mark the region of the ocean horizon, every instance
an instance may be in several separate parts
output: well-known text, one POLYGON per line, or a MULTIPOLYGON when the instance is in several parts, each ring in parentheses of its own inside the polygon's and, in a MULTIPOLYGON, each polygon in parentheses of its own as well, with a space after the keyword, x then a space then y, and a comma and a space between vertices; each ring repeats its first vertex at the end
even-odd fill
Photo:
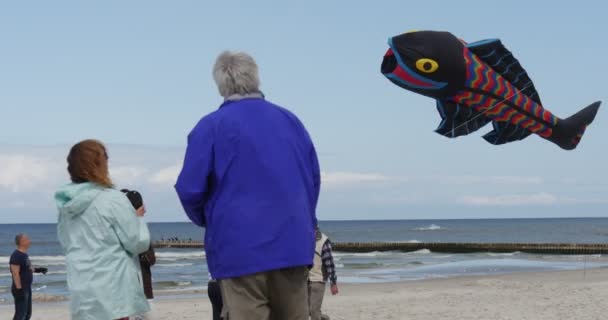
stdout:
MULTIPOLYGON (((547 216, 545 217, 488 217, 484 218, 474 217, 452 218, 419 218, 397 219, 329 219, 319 220, 320 223, 333 222, 368 222, 381 221, 385 222, 398 221, 450 221, 473 220, 540 220, 563 219, 608 219, 608 217, 586 216, 567 216, 563 217, 559 216, 547 216)), ((33 225, 56 224, 56 222, 43 221, 43 222, 4 223, 0 221, 0 226, 5 225, 33 225)), ((187 220, 180 220, 178 221, 145 221, 148 223, 192 223, 187 220)))

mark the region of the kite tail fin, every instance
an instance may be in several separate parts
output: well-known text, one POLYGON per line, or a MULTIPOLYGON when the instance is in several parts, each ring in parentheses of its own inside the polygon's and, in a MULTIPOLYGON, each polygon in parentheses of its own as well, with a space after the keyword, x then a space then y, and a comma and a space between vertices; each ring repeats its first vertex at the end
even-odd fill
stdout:
POLYGON ((568 118, 559 120, 554 129, 553 133, 549 139, 550 140, 562 148, 568 150, 572 150, 576 148, 580 141, 588 125, 592 123, 599 109, 601 102, 597 101, 588 106, 577 113, 568 118))

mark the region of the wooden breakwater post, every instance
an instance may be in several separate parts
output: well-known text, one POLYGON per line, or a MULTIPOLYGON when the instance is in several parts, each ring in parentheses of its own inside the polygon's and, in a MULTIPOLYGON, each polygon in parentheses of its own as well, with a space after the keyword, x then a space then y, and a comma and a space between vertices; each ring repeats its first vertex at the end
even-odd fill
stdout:
MULTIPOLYGON (((466 253, 485 252, 502 253, 519 252, 535 254, 587 255, 592 254, 608 254, 608 244, 570 244, 548 243, 442 243, 438 242, 420 243, 388 242, 337 242, 333 244, 334 250, 341 252, 358 253, 391 251, 410 252, 427 249, 432 252, 443 253, 466 253)), ((197 241, 186 241, 174 240, 172 241, 157 241, 153 243, 154 248, 197 249, 204 249, 204 243, 197 241)))

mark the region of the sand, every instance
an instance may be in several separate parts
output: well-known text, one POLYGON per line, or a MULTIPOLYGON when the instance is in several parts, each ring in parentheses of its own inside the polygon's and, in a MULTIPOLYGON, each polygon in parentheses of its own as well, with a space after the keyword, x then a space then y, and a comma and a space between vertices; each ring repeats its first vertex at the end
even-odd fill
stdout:
MULTIPOLYGON (((420 320, 453 319, 491 319, 495 320, 508 319, 519 320, 608 319, 608 269, 586 270, 586 278, 583 271, 576 271, 533 273, 428 280, 398 283, 342 285, 340 296, 326 296, 323 310, 335 320, 378 319, 415 319, 420 320)), ((211 319, 210 305, 205 297, 195 298, 162 299, 155 302, 156 316, 157 320, 190 319, 211 319)), ((33 320, 62 320, 69 319, 66 303, 35 304, 33 320)), ((0 319, 11 319, 12 306, 1 306, 0 311, 0 319)))

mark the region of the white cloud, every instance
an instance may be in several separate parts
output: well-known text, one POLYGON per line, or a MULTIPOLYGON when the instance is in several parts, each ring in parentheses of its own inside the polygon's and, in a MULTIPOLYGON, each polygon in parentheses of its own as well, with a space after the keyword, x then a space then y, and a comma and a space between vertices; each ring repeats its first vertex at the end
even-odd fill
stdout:
POLYGON ((543 183, 543 178, 536 176, 493 176, 488 179, 491 183, 500 184, 539 184, 543 183))
POLYGON ((343 172, 322 172, 321 175, 322 185, 327 186, 345 186, 360 185, 365 184, 386 182, 391 181, 390 177, 384 175, 371 173, 343 172))
POLYGON ((173 186, 176 181, 181 169, 181 165, 177 164, 179 165, 175 165, 168 167, 164 168, 160 170, 154 174, 149 178, 149 182, 153 184, 167 186, 173 186))
POLYGON ((0 189, 4 189, 14 193, 35 190, 41 188, 42 185, 47 185, 50 179, 51 173, 53 172, 52 165, 48 160, 27 155, 17 154, 10 154, 6 155, 0 155, 0 189))
POLYGON ((510 185, 516 185, 543 184, 543 178, 536 176, 485 176, 465 175, 460 176, 432 176, 427 179, 429 180, 443 184, 487 184, 510 185))
POLYGON ((127 184, 128 185, 137 185, 141 184, 143 176, 148 173, 147 169, 142 167, 128 166, 122 166, 118 167, 110 168, 110 174, 115 183, 121 185, 127 184))
POLYGON ((476 206, 514 206, 537 205, 553 205, 559 203, 559 198, 553 194, 543 192, 539 193, 524 195, 515 195, 511 194, 507 195, 489 196, 466 196, 461 199, 464 204, 476 206))
POLYGON ((420 192, 414 191, 407 192, 403 191, 399 192, 391 191, 384 191, 386 192, 376 193, 372 194, 369 198, 370 202, 376 205, 381 205, 379 206, 388 205, 395 206, 414 205, 418 205, 432 203, 436 203, 436 200, 431 200, 428 195, 420 192))

